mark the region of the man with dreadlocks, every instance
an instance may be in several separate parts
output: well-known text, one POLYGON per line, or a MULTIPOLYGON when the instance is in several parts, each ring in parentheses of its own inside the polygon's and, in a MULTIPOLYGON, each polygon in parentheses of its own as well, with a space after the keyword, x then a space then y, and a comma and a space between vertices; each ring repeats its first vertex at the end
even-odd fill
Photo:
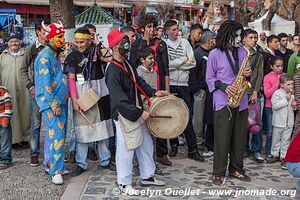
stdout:
MULTIPOLYGON (((232 20, 227 20, 220 27, 216 40, 216 48, 210 52, 207 63, 206 81, 210 92, 213 92, 214 106, 214 151, 213 174, 212 182, 216 185, 221 185, 225 183, 225 177, 228 159, 228 152, 230 153, 229 174, 230 177, 249 182, 251 181, 250 177, 246 175, 243 169, 243 155, 247 140, 247 127, 248 105, 248 98, 246 92, 244 95, 238 108, 232 108, 228 106, 228 97, 238 94, 236 88, 232 85, 235 80, 243 61, 247 54, 247 52, 244 48, 240 48, 241 36, 243 29, 242 25, 232 20)), ((251 70, 248 66, 243 72, 243 76, 247 77, 251 77, 251 70)))

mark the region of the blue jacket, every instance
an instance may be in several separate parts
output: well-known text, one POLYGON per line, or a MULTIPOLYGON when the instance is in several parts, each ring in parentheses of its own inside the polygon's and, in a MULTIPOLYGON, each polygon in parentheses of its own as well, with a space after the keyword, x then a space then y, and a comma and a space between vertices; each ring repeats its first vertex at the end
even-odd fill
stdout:
POLYGON ((63 74, 60 60, 58 54, 50 47, 46 45, 45 47, 39 54, 35 60, 34 65, 35 94, 40 111, 41 112, 48 109, 55 109, 63 105, 67 105, 67 100, 69 96, 68 85, 67 77, 63 74))

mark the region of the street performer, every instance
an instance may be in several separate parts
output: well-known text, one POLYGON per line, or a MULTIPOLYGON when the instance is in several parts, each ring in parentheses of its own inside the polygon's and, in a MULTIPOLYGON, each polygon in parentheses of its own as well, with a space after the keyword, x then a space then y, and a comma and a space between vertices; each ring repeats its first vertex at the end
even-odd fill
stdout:
POLYGON ((225 183, 225 176, 227 168, 228 156, 228 151, 230 155, 229 172, 229 176, 235 178, 248 182, 251 181, 250 177, 246 175, 243 169, 243 157, 247 139, 248 98, 246 92, 245 92, 239 105, 237 108, 233 108, 228 105, 228 98, 237 95, 241 95, 237 91, 238 87, 233 84, 242 67, 241 76, 247 77, 251 77, 251 70, 248 65, 242 66, 243 60, 246 58, 247 52, 244 48, 240 48, 241 36, 243 29, 242 25, 234 21, 227 20, 220 27, 216 40, 216 48, 211 51, 208 58, 207 64, 206 81, 210 92, 213 92, 214 118, 214 151, 213 174, 212 180, 215 185, 221 185, 225 183))
POLYGON ((64 173, 64 147, 67 125, 67 102, 69 94, 68 87, 68 83, 66 78, 62 71, 59 54, 65 42, 64 33, 65 33, 63 25, 60 23, 53 23, 46 27, 42 21, 42 25, 46 32, 46 41, 44 49, 38 55, 34 63, 34 68, 35 94, 40 111, 45 124, 46 133, 50 144, 50 164, 49 162, 50 169, 48 173, 52 176, 52 182, 55 184, 62 184, 63 182, 62 173, 64 173))
POLYGON ((68 76, 68 80, 71 98, 73 102, 73 107, 76 112, 74 114, 74 120, 76 143, 76 156, 75 156, 77 167, 71 174, 73 176, 77 176, 87 170, 88 166, 87 159, 89 142, 95 142, 97 143, 100 166, 105 167, 109 167, 111 155, 109 149, 109 137, 113 136, 113 130, 110 109, 108 89, 105 84, 104 73, 104 67, 102 63, 110 61, 112 57, 108 51, 101 43, 97 44, 92 44, 90 32, 87 28, 81 27, 76 30, 74 35, 75 39, 75 47, 67 56, 64 63, 64 71, 68 76), (92 90, 100 99, 93 106, 82 114, 82 112, 80 105, 80 98, 84 98, 85 94, 92 90))
POLYGON ((150 102, 149 96, 164 96, 169 94, 165 91, 157 91, 149 86, 142 78, 138 76, 135 68, 129 64, 128 60, 126 59, 130 50, 129 38, 125 34, 120 32, 117 30, 113 30, 108 35, 109 48, 113 49, 113 60, 109 65, 106 72, 106 81, 111 100, 112 114, 116 127, 116 134, 117 142, 116 157, 117 181, 123 194, 136 194, 135 190, 132 186, 132 161, 134 152, 135 150, 139 162, 141 185, 145 186, 150 185, 161 186, 166 185, 162 182, 154 179, 155 165, 153 158, 153 146, 150 134, 145 122, 151 115, 143 109, 143 104, 141 98, 141 93, 146 97, 149 106, 150 102))

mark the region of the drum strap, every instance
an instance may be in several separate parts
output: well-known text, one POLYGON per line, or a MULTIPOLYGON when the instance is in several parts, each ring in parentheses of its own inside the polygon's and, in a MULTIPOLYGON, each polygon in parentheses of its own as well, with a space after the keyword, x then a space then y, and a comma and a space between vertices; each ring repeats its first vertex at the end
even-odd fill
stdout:
POLYGON ((155 62, 153 68, 156 73, 157 71, 157 89, 160 90, 160 74, 158 64, 156 60, 157 60, 157 49, 160 43, 160 42, 159 38, 158 40, 156 40, 155 44, 152 46, 150 47, 154 50, 155 54, 154 56, 155 58, 155 62))
MULTIPOLYGON (((134 72, 132 70, 132 75, 130 77, 133 82, 138 90, 144 95, 147 101, 149 107, 151 104, 151 103, 150 99, 146 93, 144 91, 137 83, 135 80, 136 79, 132 76, 134 76, 134 72)), ((129 74, 129 73, 125 66, 124 66, 117 62, 113 60, 111 62, 118 66, 119 67, 124 71, 129 74)))

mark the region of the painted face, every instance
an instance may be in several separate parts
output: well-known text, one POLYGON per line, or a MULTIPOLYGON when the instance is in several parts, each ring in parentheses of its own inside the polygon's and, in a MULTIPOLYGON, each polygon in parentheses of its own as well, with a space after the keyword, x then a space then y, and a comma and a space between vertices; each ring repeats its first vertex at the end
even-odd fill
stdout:
POLYGON ((61 33, 56 35, 52 38, 53 42, 53 43, 57 49, 62 49, 64 45, 65 42, 64 33, 61 33))
POLYGON ((13 52, 17 52, 20 48, 20 40, 16 38, 12 38, 14 39, 10 39, 7 44, 8 44, 8 46, 9 50, 13 52))
POLYGON ((80 53, 83 53, 87 51, 90 46, 91 40, 87 39, 79 38, 75 38, 75 45, 77 49, 80 53))
POLYGON ((124 57, 128 57, 127 56, 130 51, 130 44, 129 37, 127 36, 123 38, 119 43, 118 50, 120 55, 124 57))
POLYGON ((294 85, 293 81, 291 80, 286 81, 284 84, 281 84, 281 88, 283 88, 287 93, 292 92, 294 85))
POLYGON ((242 30, 240 29, 237 31, 236 32, 234 36, 234 42, 233 46, 238 47, 242 46, 241 45, 241 36, 242 30))

